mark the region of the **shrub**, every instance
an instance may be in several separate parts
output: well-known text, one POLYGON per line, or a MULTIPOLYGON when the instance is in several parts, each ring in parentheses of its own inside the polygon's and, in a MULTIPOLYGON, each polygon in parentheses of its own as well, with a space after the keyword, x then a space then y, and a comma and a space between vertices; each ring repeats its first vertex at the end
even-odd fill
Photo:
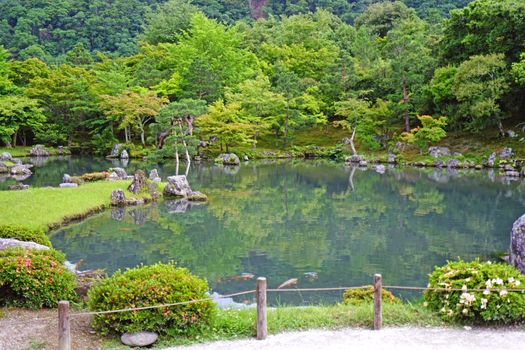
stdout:
MULTIPOLYGON (((118 271, 110 278, 103 280, 88 291, 88 305, 91 310, 98 311, 120 309, 174 303, 207 298, 208 285, 206 281, 194 276, 187 269, 176 268, 174 264, 158 264, 129 269, 124 272, 118 271)), ((161 333, 180 334, 186 334, 208 323, 214 311, 214 304, 210 301, 202 302, 163 308, 98 315, 93 319, 93 326, 104 334, 113 331, 120 333, 148 330, 161 333)))
POLYGON ((449 290, 435 291, 429 289, 424 292, 424 297, 429 308, 439 312, 444 318, 460 321, 468 321, 476 323, 511 323, 525 320, 525 295, 522 291, 518 292, 507 291, 511 288, 520 288, 525 280, 524 276, 511 265, 479 261, 467 262, 460 261, 448 262, 444 267, 436 267, 435 271, 429 276, 429 288, 461 289, 453 292, 449 290), (471 289, 480 289, 483 291, 475 291, 471 289))
POLYGON ((75 275, 64 266, 64 255, 56 250, 26 250, 19 248, 10 248, 0 252, 0 304, 32 308, 56 307, 59 300, 72 300, 76 298, 74 291, 75 285, 75 275))
MULTIPOLYGON (((346 290, 343 296, 343 303, 345 304, 358 305, 366 303, 372 302, 374 298, 374 290, 373 286, 369 285, 362 288, 352 289, 346 290)), ((398 303, 401 301, 396 297, 389 291, 382 289, 382 302, 387 303, 398 303)))
POLYGON ((94 172, 92 173, 87 173, 82 175, 81 178, 83 181, 88 182, 99 181, 104 180, 108 178, 109 174, 108 172, 94 172))
POLYGON ((33 228, 14 225, 0 225, 0 238, 11 238, 16 239, 22 241, 29 241, 47 246, 52 248, 52 245, 48 237, 45 229, 41 228, 33 228))

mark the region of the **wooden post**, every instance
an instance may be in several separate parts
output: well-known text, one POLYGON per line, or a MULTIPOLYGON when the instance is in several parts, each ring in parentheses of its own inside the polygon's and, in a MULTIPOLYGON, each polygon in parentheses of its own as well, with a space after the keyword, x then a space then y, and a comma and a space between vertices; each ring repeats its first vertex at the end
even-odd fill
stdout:
POLYGON ((375 274, 373 279, 374 281, 374 330, 380 330, 382 326, 382 274, 375 274))
POLYGON ((267 335, 267 281, 265 277, 258 277, 256 283, 256 291, 257 313, 257 340, 262 340, 266 339, 267 335))
POLYGON ((69 301, 59 301, 58 306, 58 311, 59 317, 58 321, 59 341, 59 350, 71 350, 70 322, 69 309, 69 301))

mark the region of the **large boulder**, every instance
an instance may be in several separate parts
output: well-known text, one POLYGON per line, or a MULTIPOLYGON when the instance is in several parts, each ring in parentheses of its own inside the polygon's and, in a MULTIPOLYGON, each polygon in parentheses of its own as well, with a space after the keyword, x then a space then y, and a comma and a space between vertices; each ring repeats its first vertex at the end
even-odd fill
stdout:
POLYGON ((49 247, 39 244, 32 242, 21 241, 16 239, 8 238, 0 238, 0 250, 3 250, 14 247, 20 247, 26 249, 48 250, 50 248, 49 247))
POLYGON ((158 335, 152 332, 138 332, 134 333, 126 333, 122 334, 121 338, 121 342, 126 345, 132 347, 145 347, 151 345, 157 341, 158 335))
POLYGON ((117 167, 113 168, 111 168, 108 170, 112 173, 115 173, 118 179, 126 179, 128 176, 126 172, 123 168, 117 167))
POLYGON ((523 273, 525 273, 525 214, 524 214, 514 222, 511 232, 510 243, 509 260, 510 264, 514 266, 519 269, 523 273))
POLYGON ((49 152, 45 149, 44 145, 34 145, 29 152, 29 156, 32 157, 47 157, 49 156, 49 152))
POLYGON ((451 153, 449 148, 447 147, 440 147, 434 146, 428 148, 429 155, 434 158, 438 158, 444 156, 450 156, 451 153))
POLYGON ((110 158, 119 158, 123 149, 123 148, 122 144, 114 144, 111 150, 110 156, 109 154, 108 157, 110 158))
POLYGON ((154 182, 161 182, 161 179, 158 173, 157 169, 152 169, 149 175, 149 180, 153 181, 154 182))
POLYGON ((510 158, 514 156, 514 152, 512 148, 508 147, 507 148, 503 148, 499 153, 499 155, 500 159, 505 160, 510 158))
POLYGON ((447 162, 447 168, 459 168, 460 166, 460 162, 458 160, 454 159, 449 159, 447 162))
POLYGON ((163 191, 163 195, 167 197, 187 197, 192 190, 187 179, 185 175, 179 175, 177 176, 171 176, 167 178, 168 182, 163 191))
POLYGON ((32 173, 33 172, 29 169, 30 167, 29 165, 25 165, 17 164, 10 168, 10 173, 13 175, 31 175, 32 173))
POLYGON ((129 155, 127 151, 125 150, 123 150, 120 155, 120 158, 123 159, 129 159, 129 155))
POLYGON ((12 157, 10 153, 8 152, 2 152, 0 155, 0 161, 11 161, 12 159, 12 157))
POLYGON ((112 191, 110 198, 111 202, 112 205, 117 206, 125 206, 127 202, 126 203, 126 199, 124 191, 122 189, 119 189, 112 191))
POLYGON ((226 165, 239 165, 240 163, 240 159, 236 154, 232 153, 223 153, 218 156, 215 160, 216 163, 218 163, 226 165))
POLYGON ((136 194, 140 192, 144 189, 146 188, 147 183, 145 174, 142 170, 138 170, 134 175, 132 183, 128 186, 128 191, 136 194))

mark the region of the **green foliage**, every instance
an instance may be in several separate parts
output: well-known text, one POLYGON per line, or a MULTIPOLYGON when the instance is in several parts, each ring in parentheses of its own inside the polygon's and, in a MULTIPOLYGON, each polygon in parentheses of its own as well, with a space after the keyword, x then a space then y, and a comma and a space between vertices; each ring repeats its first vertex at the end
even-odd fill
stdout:
POLYGON ((0 304, 31 308, 56 307, 59 300, 75 300, 76 296, 74 292, 75 284, 75 275, 64 266, 64 255, 56 250, 27 250, 16 248, 10 248, 0 252, 0 304))
MULTIPOLYGON (((118 271, 110 278, 101 281, 90 289, 88 293, 88 305, 91 310, 98 311, 176 303, 207 298, 208 285, 205 281, 190 274, 188 270, 181 268, 177 268, 172 264, 158 264, 129 269, 124 272, 118 271)), ((114 331, 119 333, 149 330, 174 335, 185 334, 208 323, 213 316, 215 305, 209 301, 148 310, 99 315, 95 316, 93 326, 103 333, 114 331)))
POLYGON ((449 262, 442 267, 436 267, 435 271, 429 276, 429 288, 445 288, 441 291, 426 290, 424 296, 429 308, 436 311, 446 319, 477 323, 515 323, 523 321, 525 317, 523 310, 525 306, 525 295, 521 292, 508 291, 509 288, 522 288, 525 280, 517 269, 507 264, 475 261, 471 262, 459 261, 449 262), (461 291, 449 291, 448 289, 461 289, 461 291), (484 291, 472 291, 479 288, 484 291))
POLYGON ((407 7, 403 2, 399 1, 390 2, 390 1, 373 3, 369 6, 366 9, 360 16, 356 18, 355 24, 357 28, 364 26, 371 33, 380 37, 385 37, 390 30, 395 26, 405 20, 412 19, 416 17, 415 11, 407 7))
MULTIPOLYGON (((362 288, 346 290, 343 296, 343 303, 346 304, 356 305, 373 303, 374 297, 374 287, 370 285, 362 288)), ((382 302, 388 304, 397 303, 402 302, 396 297, 388 290, 381 289, 382 302)))
POLYGON ((416 143, 419 147, 421 151, 426 148, 427 148, 429 143, 435 143, 441 140, 446 136, 446 132, 444 129, 447 124, 447 117, 441 117, 437 119, 427 115, 417 116, 422 125, 421 127, 417 127, 411 130, 409 134, 405 132, 401 135, 401 139, 407 143, 416 143))
POLYGON ((46 229, 29 227, 14 225, 0 225, 0 238, 12 238, 23 241, 28 241, 44 245, 49 247, 53 247, 47 235, 46 229))
POLYGON ((46 119, 41 108, 38 105, 38 101, 24 96, 9 95, 7 96, 0 96, 0 138, 6 145, 16 146, 17 134, 19 133, 30 132, 35 134, 39 132, 42 128, 46 119))

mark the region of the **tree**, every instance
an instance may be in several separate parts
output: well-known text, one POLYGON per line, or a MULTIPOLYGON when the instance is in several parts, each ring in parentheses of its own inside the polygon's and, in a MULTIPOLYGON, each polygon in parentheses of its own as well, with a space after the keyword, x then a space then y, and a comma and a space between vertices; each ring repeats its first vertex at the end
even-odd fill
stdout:
POLYGON ((399 1, 389 2, 391 1, 386 1, 382 2, 374 3, 367 7, 365 11, 354 21, 357 28, 366 27, 369 33, 381 37, 385 37, 389 31, 403 21, 415 19, 416 15, 414 10, 406 6, 403 2, 399 1))
POLYGON ((24 147, 26 144, 26 134, 30 132, 34 133, 41 128, 46 119, 41 108, 38 105, 38 101, 23 96, 10 95, 0 97, 0 139, 8 146, 16 147, 17 143, 17 139, 20 133, 24 147))
POLYGON ((490 126, 497 126, 500 132, 504 135, 502 121, 506 116, 502 111, 500 104, 502 96, 509 90, 509 84, 507 80, 508 71, 503 54, 493 54, 491 55, 485 55, 473 56, 458 67, 454 82, 453 89, 454 94, 459 103, 457 116, 458 122, 468 130, 478 132, 490 126))
POLYGON ((513 63, 511 72, 514 79, 516 83, 520 85, 525 86, 525 53, 522 53, 520 57, 520 61, 513 63))
POLYGON ((104 111, 105 115, 109 118, 118 122, 120 128, 125 130, 126 143, 130 141, 130 130, 134 129, 138 129, 140 133, 140 138, 142 145, 146 145, 145 134, 145 129, 147 124, 153 121, 159 111, 168 101, 166 98, 157 96, 155 92, 144 88, 137 88, 133 91, 127 90, 117 96, 105 95, 101 96, 102 100, 100 106, 104 111))
POLYGON ((441 140, 446 136, 446 132, 444 129, 447 124, 447 117, 440 117, 436 119, 431 116, 424 115, 422 116, 418 116, 418 120, 421 122, 422 126, 412 129, 409 133, 405 132, 401 134, 401 139, 407 143, 416 143, 419 147, 421 152, 428 147, 428 143, 435 143, 441 140))
POLYGON ((0 95, 5 94, 13 87, 13 84, 9 78, 9 68, 7 60, 9 57, 9 52, 1 46, 0 47, 0 95))

